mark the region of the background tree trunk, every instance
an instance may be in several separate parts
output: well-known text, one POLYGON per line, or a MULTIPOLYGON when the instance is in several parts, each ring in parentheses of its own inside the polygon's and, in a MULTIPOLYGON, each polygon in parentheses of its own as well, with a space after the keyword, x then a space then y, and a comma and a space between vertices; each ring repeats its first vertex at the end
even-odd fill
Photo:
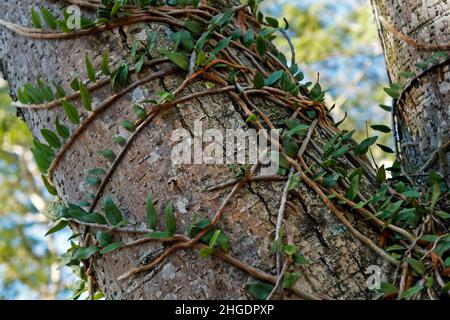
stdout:
MULTIPOLYGON (((228 95, 221 94, 210 97, 199 98, 160 115, 139 135, 111 178, 104 192, 112 196, 132 226, 143 229, 146 225, 145 198, 150 190, 158 201, 157 208, 162 209, 170 200, 174 201, 179 232, 184 234, 195 213, 202 217, 211 217, 221 205, 229 190, 206 192, 207 188, 228 180, 234 175, 227 166, 183 165, 175 166, 170 159, 171 147, 170 137, 173 130, 183 127, 193 132, 193 120, 202 119, 204 128, 246 128, 246 118, 228 95)), ((289 197, 284 230, 311 263, 308 267, 297 267, 302 276, 296 286, 316 295, 342 299, 369 298, 374 294, 367 289, 365 270, 370 265, 380 265, 387 280, 392 280, 393 269, 371 249, 355 238, 333 215, 313 190, 300 183, 299 192, 289 197)), ((139 274, 125 281, 118 281, 117 277, 135 267, 152 260, 168 245, 156 244, 145 244, 95 258, 95 277, 108 299, 248 299, 247 285, 255 280, 249 275, 214 257, 206 259, 199 258, 198 252, 188 249, 179 251, 151 271, 139 274)), ((54 80, 70 92, 69 84, 75 74, 85 78, 84 53, 88 53, 95 65, 99 65, 103 50, 108 47, 115 62, 129 54, 129 47, 134 38, 145 37, 151 30, 158 32, 158 48, 170 46, 171 28, 160 23, 147 23, 123 28, 124 33, 118 30, 67 40, 29 40, 0 28, 0 55, 3 72, 9 82, 13 98, 19 86, 39 76, 48 83, 54 80)), ((159 90, 173 90, 183 81, 184 75, 180 73, 150 82, 131 91, 100 115, 77 140, 56 169, 54 183, 64 203, 76 203, 86 199, 86 195, 95 191, 84 182, 89 169, 108 166, 107 162, 96 153, 108 147, 118 152, 118 146, 112 141, 115 134, 127 135, 119 122, 133 117, 132 106, 143 98, 155 99, 159 90)), ((232 238, 231 255, 268 273, 275 274, 275 258, 270 253, 284 182, 251 183, 237 193, 227 210, 219 226, 232 238)), ((0 3, 0 18, 30 27, 30 5, 42 5, 38 0, 7 0, 0 3)), ((35 137, 40 138, 40 128, 52 128, 57 114, 62 120, 67 119, 61 109, 35 111, 23 110, 24 117, 35 137)), ((354 212, 343 206, 339 206, 356 228, 377 243, 379 231, 354 212)), ((291 116, 287 109, 256 98, 254 103, 275 121, 291 116)), ((321 159, 321 154, 317 151, 329 138, 324 130, 316 130, 306 156, 321 159)), ((373 176, 365 174, 360 191, 368 198, 376 186, 373 176)), ((93 103, 97 105, 111 94, 111 89, 106 87, 95 92, 93 103)), ((206 84, 199 80, 189 90, 204 90, 206 84)), ((116 235, 114 240, 125 242, 133 240, 132 236, 116 235)), ((346 159, 342 165, 349 169, 356 168, 346 159)), ((45 6, 56 10, 57 5, 45 2, 45 6)), ((87 114, 78 103, 79 113, 87 114)), ((157 66, 163 70, 167 65, 157 66)))
POLYGON ((450 129, 450 59, 435 54, 440 51, 449 52, 450 25, 450 2, 434 0, 374 0, 375 9, 380 19, 382 41, 384 45, 387 64, 393 82, 405 84, 412 80, 402 77, 402 72, 412 72, 418 75, 406 89, 395 110, 399 139, 399 149, 403 166, 412 179, 417 182, 423 182, 426 178, 426 174, 430 169, 435 170, 448 178, 450 157, 449 153, 450 129), (433 56, 438 57, 437 61, 431 61, 421 69, 416 66, 433 56), (408 37, 407 41, 401 38, 401 34, 408 37), (422 71, 428 67, 428 71, 422 71))

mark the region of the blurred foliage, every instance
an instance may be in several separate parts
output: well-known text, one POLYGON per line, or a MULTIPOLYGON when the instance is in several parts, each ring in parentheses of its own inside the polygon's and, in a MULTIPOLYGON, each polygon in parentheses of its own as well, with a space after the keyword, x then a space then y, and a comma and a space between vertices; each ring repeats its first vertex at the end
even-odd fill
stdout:
MULTIPOLYGON (((372 14, 368 1, 362 0, 342 0, 338 1, 324 0, 266 0, 263 5, 266 13, 281 20, 284 16, 290 23, 289 34, 296 50, 296 59, 308 79, 315 82, 319 72, 322 86, 330 89, 327 96, 328 106, 336 105, 332 112, 335 119, 340 120, 348 113, 346 120, 340 127, 344 129, 359 129, 355 137, 360 140, 366 137, 365 129, 366 122, 390 125, 390 115, 377 106, 382 103, 389 104, 390 100, 381 88, 388 82, 383 58, 375 26, 371 21, 372 14)), ((16 115, 16 111, 10 104, 6 87, 0 85, 0 283, 0 298, 66 298, 68 293, 64 289, 67 283, 65 271, 57 268, 58 253, 65 249, 60 247, 67 241, 44 236, 48 224, 44 215, 37 213, 45 210, 49 197, 45 192, 29 151, 31 136, 25 125, 16 115)), ((285 38, 280 36, 276 41, 277 46, 290 58, 290 49, 285 38)), ((389 163, 392 159, 378 149, 374 149, 375 158, 382 163, 389 163)), ((392 146, 391 135, 384 133, 378 142, 392 146)))
POLYGON ((23 121, 16 114, 16 109, 10 105, 7 86, 0 84, 0 242, 0 299, 9 299, 36 298, 53 299, 61 297, 65 289, 62 270, 58 270, 58 249, 55 237, 44 237, 49 222, 44 215, 38 212, 40 210, 44 211, 48 200, 39 181, 40 177, 36 169, 29 150, 31 142, 31 134, 23 121))

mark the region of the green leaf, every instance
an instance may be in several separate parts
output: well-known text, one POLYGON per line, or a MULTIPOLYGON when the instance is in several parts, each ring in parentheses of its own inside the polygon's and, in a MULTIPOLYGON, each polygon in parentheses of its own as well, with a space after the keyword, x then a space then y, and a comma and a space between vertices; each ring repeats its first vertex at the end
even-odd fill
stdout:
POLYGON ((89 258, 100 250, 99 249, 97 246, 91 246, 89 247, 81 247, 74 250, 72 257, 73 260, 85 260, 89 258))
POLYGON ((98 177, 88 176, 90 177, 87 177, 86 181, 89 186, 96 186, 100 185, 102 180, 98 177))
POLYGON ((184 22, 184 27, 190 31, 190 32, 195 33, 200 33, 202 30, 203 29, 202 24, 194 20, 188 20, 184 22))
POLYGON ((436 235, 423 235, 420 239, 424 241, 430 242, 431 243, 436 241, 439 237, 436 235))
POLYGON ((173 237, 173 234, 169 232, 164 232, 154 231, 156 232, 152 232, 146 235, 146 237, 153 239, 159 240, 164 239, 169 239, 173 237))
POLYGON ((221 230, 216 230, 213 235, 210 239, 208 247, 209 246, 212 250, 215 247, 217 240, 221 233, 221 230))
POLYGON ((265 80, 265 86, 271 86, 278 82, 281 78, 283 75, 283 71, 279 70, 277 71, 276 71, 270 76, 265 80))
POLYGON ((113 240, 112 236, 108 233, 104 231, 97 231, 96 234, 96 238, 102 247, 106 247, 113 242, 113 240))
POLYGON ((409 300, 410 299, 415 295, 421 291, 423 290, 423 286, 419 285, 414 286, 404 291, 401 298, 409 300))
POLYGON ((144 56, 140 56, 140 57, 138 61, 135 65, 135 70, 138 75, 141 71, 142 67, 144 63, 144 56))
POLYGON ((323 182, 323 186, 326 188, 331 188, 335 187, 340 176, 340 174, 336 173, 335 173, 326 176, 323 182))
POLYGON ((243 39, 243 44, 247 47, 251 46, 254 40, 254 34, 249 27, 246 32, 243 39))
POLYGON ((31 11, 32 23, 35 28, 40 29, 42 28, 42 25, 40 16, 36 11, 34 7, 35 6, 32 6, 31 11))
POLYGON ((257 47, 258 53, 262 56, 264 56, 266 52, 267 48, 265 40, 260 34, 257 38, 257 47))
POLYGON ((110 77, 111 79, 111 85, 114 90, 116 86, 117 81, 123 88, 124 85, 125 87, 128 82, 129 68, 127 64, 123 62, 122 62, 120 66, 114 71, 113 72, 110 77))
POLYGON ((300 181, 300 173, 298 172, 294 174, 289 181, 288 186, 288 191, 290 191, 294 189, 299 185, 300 181))
POLYGON ((106 150, 99 151, 98 154, 109 160, 114 161, 116 159, 116 155, 113 150, 109 149, 104 149, 106 150))
POLYGON ((54 157, 54 153, 53 149, 49 146, 45 144, 43 144, 36 140, 33 140, 34 148, 31 148, 31 151, 34 157, 39 170, 43 173, 45 174, 47 172, 54 157))
POLYGON ((110 253, 117 250, 122 247, 122 243, 118 242, 114 243, 112 243, 107 246, 101 250, 100 249, 100 254, 102 254, 102 255, 110 253))
POLYGON ((256 89, 260 89, 264 87, 265 83, 264 77, 261 73, 257 72, 254 78, 254 86, 256 89))
POLYGON ((121 136, 114 136, 114 141, 120 145, 123 146, 127 143, 127 139, 121 136))
POLYGON ((310 264, 310 261, 306 259, 303 255, 302 255, 297 254, 293 255, 293 260, 295 264, 300 265, 306 265, 310 264))
POLYGON ((409 189, 406 191, 402 193, 405 197, 410 198, 419 198, 420 196, 420 192, 416 189, 412 188, 414 189, 409 189))
POLYGON ((100 168, 93 168, 95 169, 90 169, 88 172, 89 175, 96 176, 102 176, 106 175, 106 171, 104 169, 100 168))
POLYGON ((49 159, 36 148, 32 148, 30 149, 33 155, 37 165, 40 172, 46 174, 49 168, 51 163, 51 159, 49 159))
POLYGON ((400 245, 396 244, 397 245, 393 245, 387 248, 386 249, 387 252, 392 251, 406 250, 404 249, 406 248, 400 245))
POLYGON ((123 215, 119 208, 116 206, 112 199, 108 194, 107 196, 105 196, 103 204, 105 215, 109 223, 114 226, 117 226, 123 223, 124 221, 123 215))
POLYGON ((405 79, 413 78, 417 75, 413 72, 408 72, 402 71, 404 72, 400 72, 399 75, 402 77, 407 78, 405 79))
POLYGON ((384 89, 385 92, 394 99, 398 99, 400 96, 403 89, 402 85, 397 83, 391 83, 389 87, 384 89))
POLYGON ((384 132, 382 133, 387 133, 391 132, 391 130, 388 126, 384 125, 372 125, 371 128, 377 131, 384 132))
POLYGON ((221 51, 228 47, 232 39, 230 38, 232 37, 228 37, 223 39, 222 39, 211 52, 211 55, 215 56, 216 55, 221 51))
POLYGON ((376 177, 377 182, 381 184, 382 183, 386 180, 386 173, 385 169, 384 164, 378 169, 376 177))
POLYGON ((283 246, 283 252, 287 254, 288 256, 292 256, 296 254, 298 249, 297 246, 290 244, 288 244, 283 246))
POLYGON ((153 197, 151 193, 149 193, 146 200, 146 204, 147 222, 148 228, 153 230, 156 229, 157 223, 157 217, 155 208, 153 204, 153 197))
POLYGON ((158 34, 157 32, 153 32, 152 34, 148 36, 146 46, 146 50, 148 55, 151 56, 152 54, 153 49, 156 42, 156 41, 158 34))
POLYGON ((60 137, 64 139, 68 139, 70 136, 70 132, 68 128, 61 124, 59 119, 59 115, 56 116, 55 125, 56 131, 60 137))
POLYGON ((96 81, 96 73, 95 69, 90 60, 87 54, 85 54, 85 64, 88 77, 91 82, 95 83, 96 81))
POLYGON ((346 133, 342 135, 341 140, 341 142, 346 142, 350 140, 355 132, 356 132, 355 128, 354 130, 347 132, 346 133))
POLYGON ((135 130, 135 126, 131 121, 127 120, 123 120, 121 123, 121 126, 127 130, 131 132, 134 132, 135 130))
POLYGON ((71 123, 76 124, 80 124, 80 117, 76 108, 70 103, 66 100, 64 98, 61 102, 64 111, 67 116, 67 117, 71 123))
POLYGON ((431 205, 430 207, 433 212, 434 210, 434 209, 441 193, 439 184, 436 182, 434 182, 432 188, 432 198, 431 205))
POLYGON ((24 95, 21 88, 19 87, 17 92, 17 96, 20 103, 25 104, 29 103, 30 102, 28 98, 24 95))
POLYGON ((68 209, 68 215, 76 220, 88 223, 91 223, 106 224, 106 221, 104 217, 98 213, 95 212, 90 214, 84 210, 84 209, 79 206, 71 204, 69 204, 68 209))
POLYGON ((256 282, 258 283, 253 283, 249 285, 249 292, 252 297, 257 300, 266 300, 267 298, 270 294, 273 289, 274 286, 271 284, 269 284, 261 282, 256 282))
POLYGON ((57 135, 53 132, 49 130, 45 129, 41 129, 41 133, 43 137, 47 142, 50 146, 57 149, 61 147, 62 145, 57 135))
POLYGON ((68 224, 68 222, 64 220, 59 220, 49 229, 45 235, 46 236, 53 234, 65 228, 68 224))
POLYGON ((288 272, 284 275, 283 282, 283 288, 292 288, 299 279, 300 278, 300 274, 297 272, 288 272))
POLYGON ((395 153, 391 148, 381 144, 377 144, 377 146, 385 152, 388 153, 395 153))
MULTIPOLYGON (((206 218, 201 219, 198 223, 196 221, 194 217, 194 221, 189 225, 188 231, 188 235, 190 238, 194 238, 199 233, 205 229, 211 224, 211 220, 206 218)), ((211 235, 211 230, 210 232, 209 232, 202 238, 202 242, 207 243, 208 243, 211 235)))
POLYGON ((222 250, 223 251, 226 253, 228 253, 231 247, 230 240, 228 236, 223 232, 221 232, 218 237, 217 239, 217 243, 222 250))
POLYGON ((36 80, 38 90, 40 90, 40 94, 41 94, 45 101, 50 102, 48 101, 52 101, 56 98, 55 97, 51 88, 48 86, 38 77, 36 80))
POLYGON ((266 20, 268 24, 274 28, 278 28, 279 27, 279 23, 277 19, 269 17, 266 17, 266 20))
POLYGON ((40 11, 43 18, 46 23, 51 29, 55 30, 57 27, 58 26, 57 21, 55 17, 51 12, 44 8, 41 8, 40 11))
POLYGON ((48 180, 46 176, 43 175, 41 176, 45 187, 46 187, 47 190, 51 195, 58 196, 58 194, 56 189, 48 180))
POLYGON ((39 90, 38 90, 29 83, 28 83, 23 86, 23 88, 22 95, 26 97, 27 100, 32 102, 33 104, 37 104, 45 102, 44 101, 44 97, 39 90))
POLYGON ((391 112, 392 111, 392 107, 386 105, 380 104, 379 106, 384 110, 388 112, 391 112))
POLYGON ((347 153, 349 150, 347 146, 342 146, 332 153, 331 157, 333 158, 331 159, 338 159, 347 153))
POLYGON ((352 179, 347 193, 347 197, 349 200, 353 200, 356 196, 359 189, 361 176, 359 175, 355 175, 352 179))
POLYGON ((446 258, 444 263, 446 268, 450 268, 450 257, 448 257, 446 258))
POLYGON ((133 112, 137 117, 141 119, 145 119, 146 117, 146 112, 144 108, 138 105, 134 105, 133 108, 133 112))
POLYGON ((121 86, 125 86, 126 85, 128 81, 129 69, 128 65, 126 63, 122 63, 119 68, 118 70, 118 74, 117 74, 119 82, 121 86))
POLYGON ((450 219, 450 214, 446 212, 442 211, 435 211, 434 214, 442 219, 446 220, 449 219, 450 219))
POLYGON ((249 117, 247 117, 246 121, 247 123, 257 121, 258 119, 258 118, 256 114, 254 114, 250 115, 249 117))
POLYGON ((205 247, 200 250, 200 257, 203 258, 207 258, 214 254, 214 248, 206 247, 205 247))
POLYGON ((70 85, 73 90, 75 91, 79 91, 79 80, 76 78, 72 80, 70 85))
POLYGON ((101 68, 102 73, 107 76, 109 76, 111 73, 109 62, 109 58, 110 54, 108 48, 104 53, 102 57, 101 68))
POLYGON ((231 36, 232 40, 236 41, 240 39, 241 38, 243 34, 243 30, 241 28, 237 27, 236 30, 231 33, 231 36))
POLYGON ((189 68, 189 63, 187 58, 184 54, 167 50, 168 49, 160 49, 161 53, 163 54, 170 60, 183 70, 187 71, 189 68))
POLYGON ((368 152, 369 147, 372 145, 377 141, 378 137, 379 136, 373 136, 375 137, 371 137, 364 140, 354 149, 356 155, 363 155, 368 152))
POLYGON ((408 262, 410 266, 411 266, 414 271, 420 275, 424 275, 426 271, 426 269, 424 265, 419 261, 415 259, 411 258, 408 258, 408 262))
POLYGON ((173 234, 176 232, 176 222, 173 210, 173 204, 171 200, 166 207, 165 210, 166 225, 167 231, 168 231, 173 234))
POLYGON ((285 135, 283 139, 283 147, 285 150, 287 155, 291 157, 296 157, 297 154, 300 148, 295 139, 288 135, 285 135))
POLYGON ((93 296, 94 301, 100 300, 101 299, 105 297, 103 292, 102 292, 98 291, 100 292, 95 293, 94 298, 93 296))
POLYGON ((82 102, 84 107, 87 111, 92 111, 92 100, 91 95, 88 89, 84 83, 80 83, 79 85, 80 89, 80 93, 82 102))
POLYGON ((380 286, 380 291, 386 294, 390 294, 395 293, 398 291, 397 287, 390 283, 384 282, 382 282, 380 286))
POLYGON ((130 56, 131 56, 131 61, 134 62, 135 60, 136 54, 140 44, 138 40, 134 40, 133 44, 132 45, 130 56))
POLYGON ((121 7, 122 7, 123 3, 122 1, 115 1, 114 4, 111 9, 110 14, 111 17, 115 16, 121 7))
POLYGON ((93 212, 95 213, 88 214, 84 217, 84 221, 90 223, 95 223, 105 225, 107 224, 107 222, 104 217, 104 216, 97 212, 93 212))
POLYGON ((324 100, 326 92, 322 91, 321 85, 317 82, 313 87, 311 90, 311 97, 314 102, 320 102, 324 100))

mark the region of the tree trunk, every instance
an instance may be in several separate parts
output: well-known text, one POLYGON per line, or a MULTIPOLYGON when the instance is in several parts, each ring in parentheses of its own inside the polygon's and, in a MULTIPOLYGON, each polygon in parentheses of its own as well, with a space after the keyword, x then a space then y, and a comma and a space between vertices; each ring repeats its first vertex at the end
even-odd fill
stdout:
MULTIPOLYGON (((208 188, 229 180, 234 174, 226 165, 174 165, 171 160, 172 143, 170 139, 172 131, 181 127, 193 132, 195 120, 203 119, 204 129, 247 128, 246 118, 236 101, 227 93, 197 98, 160 114, 138 135, 110 178, 102 195, 111 195, 134 228, 146 228, 145 197, 151 191, 157 200, 157 207, 162 210, 171 199, 175 203, 178 233, 185 233, 195 214, 202 217, 211 217, 216 213, 231 189, 208 192, 208 188)), ((289 195, 285 214, 284 233, 310 262, 307 266, 294 267, 303 275, 294 287, 316 296, 343 299, 371 298, 375 292, 368 290, 366 269, 373 264, 382 268, 385 279, 391 282, 395 269, 366 244, 361 242, 331 211, 324 198, 319 196, 313 185, 303 181, 296 192, 289 195)), ((94 276, 108 299, 249 299, 248 285, 256 280, 252 275, 215 256, 204 259, 192 248, 178 250, 151 270, 137 274, 124 281, 117 280, 120 275, 153 260, 172 244, 148 243, 123 249, 110 254, 94 256, 94 276)), ((0 27, 0 56, 4 74, 9 82, 13 98, 19 86, 39 76, 49 83, 54 80, 70 92, 70 82, 77 73, 85 79, 84 54, 88 53, 95 65, 99 65, 105 47, 109 48, 114 62, 129 55, 129 47, 135 38, 144 37, 152 30, 158 33, 158 48, 170 46, 172 29, 165 24, 152 22, 134 25, 68 40, 35 40, 20 36, 0 27)), ((132 106, 143 99, 157 99, 160 90, 173 91, 187 76, 178 70, 177 73, 141 85, 124 95, 91 122, 61 159, 54 173, 54 183, 63 203, 78 203, 97 190, 86 183, 87 170, 100 167, 107 168, 111 164, 98 155, 97 151, 109 148, 119 154, 120 148, 112 139, 117 134, 127 135, 120 124, 123 119, 133 119, 132 106)), ((276 275, 274 255, 270 254, 280 204, 285 182, 251 182, 238 191, 226 208, 219 225, 231 238, 231 256, 268 274, 276 275)), ((30 7, 41 3, 36 0, 7 0, 0 3, 1 19, 31 27, 30 7)), ((59 108, 44 110, 23 109, 23 115, 35 137, 41 138, 40 131, 43 127, 52 129, 57 115, 67 123, 65 113, 59 108)), ((340 204, 334 199, 334 206, 362 233, 374 243, 378 243, 380 231, 349 205, 340 204)), ((321 149, 331 137, 329 130, 318 124, 304 157, 310 163, 322 158, 321 149)), ((268 115, 272 123, 292 116, 292 111, 262 98, 254 97, 251 101, 268 115)), ((365 170, 360 189, 360 197, 370 197, 377 185, 370 170, 365 170)), ((342 158, 341 166, 350 172, 362 163, 366 169, 369 165, 363 160, 347 156, 342 158)), ((107 86, 94 92, 94 109, 112 94, 111 88, 107 86)), ((204 90, 207 80, 199 80, 183 91, 183 95, 204 90)), ((115 234, 113 240, 125 243, 136 239, 137 235, 115 234)), ((171 63, 154 66, 150 72, 172 68, 171 63)), ((77 108, 85 120, 88 114, 77 101, 77 108)), ((256 68, 252 61, 242 56, 242 60, 250 67, 256 68)), ((49 8, 56 9, 58 4, 45 3, 49 8)), ((297 294, 289 294, 293 298, 300 298, 297 294)), ((95 210, 102 211, 100 204, 95 210)), ((346 189, 341 185, 338 190, 346 189)))
POLYGON ((427 173, 431 170, 441 173, 449 183, 448 171, 450 142, 450 57, 439 52, 449 52, 450 46, 449 42, 450 36, 449 19, 450 1, 420 0, 374 0, 375 10, 378 14, 381 30, 381 37, 384 45, 387 64, 392 82, 406 84, 405 90, 398 100, 394 111, 397 124, 400 159, 405 170, 415 182, 423 183, 426 179, 427 173), (405 72, 411 73, 411 75, 401 76, 405 72))

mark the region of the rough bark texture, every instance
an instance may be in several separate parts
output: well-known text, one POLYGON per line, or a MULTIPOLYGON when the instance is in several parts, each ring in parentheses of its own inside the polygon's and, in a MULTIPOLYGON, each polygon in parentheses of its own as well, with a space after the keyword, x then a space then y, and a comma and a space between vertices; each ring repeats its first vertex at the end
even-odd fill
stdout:
MULTIPOLYGON (((245 118, 228 95, 218 95, 199 99, 182 105, 157 117, 138 137, 110 180, 104 194, 110 194, 123 211, 132 226, 145 228, 145 197, 150 190, 158 201, 157 207, 162 209, 169 200, 174 200, 179 233, 184 233, 195 213, 203 217, 211 217, 218 208, 229 191, 205 192, 205 188, 229 180, 234 174, 227 166, 184 165, 176 166, 170 161, 171 145, 170 138, 173 130, 182 127, 192 131, 194 119, 203 119, 204 128, 246 128, 245 118)), ((290 195, 289 200, 293 205, 286 208, 285 234, 290 234, 311 265, 297 269, 303 274, 297 286, 321 296, 343 299, 369 298, 374 294, 367 289, 365 270, 369 265, 377 265, 383 268, 385 277, 392 280, 393 271, 376 253, 356 239, 337 220, 312 190, 301 184, 301 197, 290 195)), ((245 273, 216 258, 201 259, 192 249, 179 251, 153 270, 136 276, 126 281, 117 281, 117 277, 130 269, 150 261, 164 249, 164 245, 147 244, 95 258, 95 275, 107 299, 247 299, 247 285, 255 280, 245 273)), ((103 50, 108 46, 115 61, 128 54, 125 44, 151 30, 158 31, 159 47, 168 46, 171 29, 161 24, 146 24, 125 28, 123 33, 115 31, 64 41, 41 41, 25 39, 0 28, 0 56, 4 73, 10 84, 13 97, 19 86, 39 76, 46 81, 55 80, 69 90, 69 82, 76 73, 85 75, 83 57, 86 51, 98 66, 103 50)), ((132 105, 144 97, 155 98, 159 89, 173 90, 185 77, 176 74, 161 81, 153 81, 131 92, 108 109, 84 132, 62 160, 55 173, 55 185, 63 201, 76 203, 95 190, 87 186, 85 181, 87 169, 109 166, 97 153, 98 150, 109 148, 118 151, 113 139, 114 134, 127 134, 119 123, 124 119, 133 118, 132 105)), ((250 185, 239 192, 229 206, 220 225, 232 241, 231 255, 269 273, 275 274, 275 257, 269 253, 273 240, 276 220, 284 182, 266 182, 250 185)), ((41 4, 31 0, 8 0, 0 2, 0 18, 30 27, 30 4, 41 4)), ((40 128, 52 128, 57 113, 64 120, 66 115, 59 109, 37 111, 24 111, 24 117, 33 133, 38 139, 40 128)), ((261 100, 254 100, 256 104, 268 114, 273 121, 285 118, 289 113, 281 107, 269 104, 261 100)), ((377 241, 377 232, 355 213, 348 211, 346 215, 360 231, 377 241)), ((313 145, 323 146, 326 140, 323 132, 317 131, 313 138, 315 143, 309 146, 309 153, 321 158, 313 145)), ((94 98, 97 104, 111 94, 111 89, 107 87, 95 93, 94 98)), ((365 176, 361 189, 364 194, 370 193, 374 181, 365 176)), ((198 81, 191 90, 204 90, 205 84, 198 81)), ((132 236, 114 240, 131 241, 132 236)), ((51 8, 58 7, 45 3, 51 8)))
MULTIPOLYGON (((413 86, 405 92, 404 98, 399 102, 396 112, 399 134, 401 157, 402 163, 408 174, 416 181, 422 180, 426 175, 418 176, 419 173, 426 173, 431 169, 438 171, 445 176, 449 174, 448 167, 450 160, 449 150, 442 150, 441 155, 425 172, 419 172, 439 148, 444 147, 450 140, 450 67, 448 62, 441 66, 434 68, 415 81, 413 86)), ((422 71, 415 65, 422 62, 439 50, 427 50, 407 43, 399 38, 384 22, 385 19, 398 31, 422 44, 437 45, 448 44, 450 37, 450 1, 444 0, 375 0, 376 9, 381 17, 382 37, 389 71, 393 82, 402 83, 408 82, 399 73, 404 72, 413 72, 418 74, 422 71)))

